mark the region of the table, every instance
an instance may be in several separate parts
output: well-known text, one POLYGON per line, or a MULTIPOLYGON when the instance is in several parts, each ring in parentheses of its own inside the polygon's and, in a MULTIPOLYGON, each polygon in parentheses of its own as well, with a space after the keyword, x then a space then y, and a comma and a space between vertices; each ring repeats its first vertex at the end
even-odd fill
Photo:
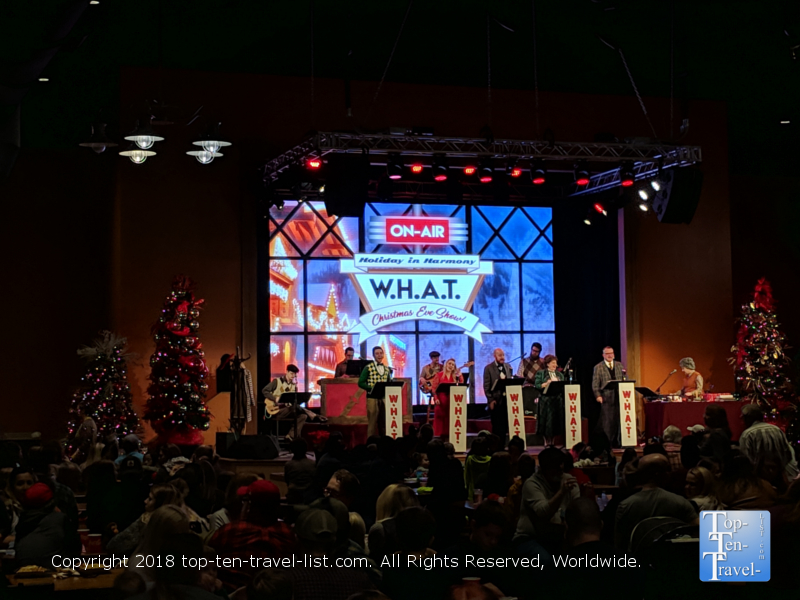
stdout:
POLYGON ((728 417, 728 422, 732 432, 733 440, 738 440, 744 429, 744 425, 741 419, 741 402, 731 401, 714 403, 704 402, 653 402, 645 403, 645 417, 646 434, 648 438, 656 436, 661 437, 666 427, 670 425, 675 425, 680 429, 683 436, 688 435, 687 428, 697 424, 704 425, 703 417, 706 407, 713 404, 723 407, 728 417))
POLYGON ((7 578, 11 587, 30 587, 53 586, 55 592, 62 592, 97 589, 108 589, 113 587, 114 581, 118 575, 126 570, 122 568, 116 568, 108 571, 103 570, 100 574, 92 577, 71 577, 60 579, 56 579, 52 577, 24 578, 17 578, 13 575, 8 575, 7 578))

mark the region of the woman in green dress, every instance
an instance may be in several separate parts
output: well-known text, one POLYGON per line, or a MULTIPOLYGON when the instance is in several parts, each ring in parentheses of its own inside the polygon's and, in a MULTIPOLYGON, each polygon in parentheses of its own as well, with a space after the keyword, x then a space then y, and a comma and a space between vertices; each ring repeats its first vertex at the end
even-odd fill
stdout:
POLYGON ((552 381, 563 381, 565 376, 558 370, 558 358, 553 355, 547 355, 544 360, 546 368, 538 371, 535 377, 535 388, 542 390, 543 394, 539 399, 538 406, 537 434, 543 436, 545 445, 553 445, 556 435, 563 435, 565 430, 564 411, 564 402, 563 395, 548 395, 548 387, 552 381))

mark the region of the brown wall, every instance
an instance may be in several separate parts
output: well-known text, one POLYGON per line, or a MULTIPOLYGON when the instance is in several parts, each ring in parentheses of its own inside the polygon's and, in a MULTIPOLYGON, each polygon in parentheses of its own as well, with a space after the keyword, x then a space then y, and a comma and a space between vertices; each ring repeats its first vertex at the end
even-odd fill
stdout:
MULTIPOLYGON (((377 88, 374 82, 353 82, 353 118, 346 117, 341 81, 316 80, 314 120, 311 116, 309 80, 298 78, 189 72, 172 72, 165 93, 182 112, 177 124, 163 130, 167 141, 158 145, 159 155, 140 165, 116 159, 116 186, 102 197, 113 237, 107 248, 113 260, 105 276, 112 299, 108 322, 128 339, 139 358, 130 371, 138 406, 144 403, 149 356, 154 346, 148 329, 157 317, 173 276, 181 272, 196 279, 207 306, 199 330, 209 363, 213 367, 220 355, 243 343, 245 352, 255 352, 255 203, 247 188, 256 165, 299 142, 308 130, 351 130, 358 127, 433 126, 439 135, 476 136, 489 117, 484 89, 385 83, 375 108, 369 108, 377 88), (234 142, 225 157, 203 167, 184 154, 196 129, 181 124, 202 104, 204 114, 223 121, 223 134, 234 142)), ((694 355, 701 371, 720 387, 729 387, 730 378, 724 371, 724 360, 731 341, 731 269, 728 204, 725 114, 719 102, 692 103, 692 132, 682 143, 704 146, 706 185, 696 219, 691 226, 667 226, 631 213, 625 230, 635 249, 634 283, 628 304, 638 308, 641 379, 656 386, 663 374, 684 355, 694 355), (686 292, 676 291, 684 283, 686 292)), ((590 141, 596 132, 612 131, 620 138, 639 136, 649 130, 635 98, 541 94, 541 123, 563 141, 590 141)), ((491 122, 496 137, 536 139, 533 93, 494 89, 491 122)), ((59 431, 56 417, 23 406, 17 409, 14 428, 59 431)), ((23 393, 34 396, 38 408, 51 396, 44 385, 32 388, 21 379, 11 379, 2 401, 4 412, 23 393)), ((12 198, 43 197, 49 192, 47 182, 24 177, 19 164, 13 175, 12 198)), ((133 68, 123 74, 121 98, 136 98, 153 82, 153 71, 133 68)), ((69 324, 77 333, 55 339, 67 356, 77 344, 91 337, 98 325, 76 321, 69 324)), ((667 102, 661 98, 645 100, 657 129, 666 131, 667 102)), ((71 384, 66 373, 58 373, 58 407, 66 407, 71 384)), ((24 216, 27 229, 35 229, 51 216, 28 209, 24 216)), ((47 237, 38 238, 38 256, 60 251, 47 237)), ((91 289, 86 305, 107 305, 101 293, 91 289)), ((28 319, 42 312, 18 302, 13 305, 28 319)), ((72 272, 81 270, 82 256, 64 255, 72 272)), ((78 300, 77 279, 67 276, 63 284, 78 300)), ((31 269, 19 268, 18 279, 32 278, 31 269)), ((71 317, 65 309, 54 310, 60 322, 71 317)), ((34 334, 44 336, 47 328, 37 322, 34 334)), ((132 122, 136 115, 123 113, 123 122, 132 122)), ((107 158, 84 155, 86 160, 107 158)))

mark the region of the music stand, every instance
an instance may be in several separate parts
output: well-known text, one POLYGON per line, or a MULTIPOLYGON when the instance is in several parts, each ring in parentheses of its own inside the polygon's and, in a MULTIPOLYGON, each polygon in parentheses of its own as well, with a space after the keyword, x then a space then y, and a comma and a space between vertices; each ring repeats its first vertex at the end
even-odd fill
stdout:
POLYGON ((285 392, 279 396, 279 402, 284 403, 291 403, 293 406, 294 423, 293 436, 298 438, 297 426, 298 404, 303 403, 308 403, 311 397, 311 392, 285 392))
POLYGON ((368 360, 354 360, 356 359, 348 361, 346 370, 345 374, 356 377, 360 377, 361 373, 372 361, 368 360))
POLYGON ((610 380, 601 390, 612 390, 617 391, 617 386, 621 383, 635 383, 635 380, 624 379, 626 380, 610 380))
POLYGON ((436 388, 436 393, 445 393, 449 398, 450 392, 451 387, 467 387, 466 384, 459 383, 442 383, 436 388))
POLYGON ((463 380, 463 385, 467 387, 469 383, 470 373, 468 370, 467 372, 463 372, 461 373, 463 380))
POLYGON ((564 394, 564 388, 567 383, 562 380, 551 380, 551 382, 546 389, 542 387, 542 395, 547 396, 559 396, 564 394))
POLYGON ((642 395, 646 400, 651 401, 656 401, 660 399, 661 395, 655 392, 647 387, 635 387, 635 391, 642 395))
POLYGON ((527 381, 523 378, 511 377, 512 378, 498 379, 496 380, 491 389, 492 392, 501 391, 505 397, 507 387, 516 386, 521 386, 527 381))

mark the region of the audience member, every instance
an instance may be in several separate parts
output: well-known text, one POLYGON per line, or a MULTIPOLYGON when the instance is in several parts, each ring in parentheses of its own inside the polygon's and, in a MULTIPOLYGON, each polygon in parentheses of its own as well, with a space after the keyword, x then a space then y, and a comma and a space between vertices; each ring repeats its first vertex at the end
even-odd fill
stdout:
POLYGON ((509 489, 513 482, 511 455, 507 452, 501 451, 493 454, 490 459, 488 472, 486 478, 484 493, 484 497, 487 498, 494 493, 499 497, 505 497, 509 489))
POLYGON ((687 472, 685 487, 685 496, 693 505, 698 513, 705 510, 722 510, 722 505, 716 496, 715 488, 716 484, 713 474, 707 469, 703 467, 694 467, 687 472))
POLYGON ((144 512, 131 525, 109 540, 106 546, 107 553, 129 556, 142 541, 145 529, 155 511, 163 506, 172 505, 179 507, 183 506, 183 499, 181 494, 174 486, 167 484, 153 486, 144 502, 144 512))
MULTIPOLYGON (((278 510, 280 503, 280 492, 273 482, 258 480, 245 487, 240 488, 238 492, 243 502, 241 518, 224 525, 211 536, 208 543, 223 558, 243 558, 253 556, 257 558, 276 558, 287 557, 293 554, 296 548, 295 535, 287 524, 278 520, 278 510)), ((251 566, 249 562, 237 566, 237 561, 232 561, 231 566, 220 569, 219 576, 228 589, 234 590, 245 585, 258 569, 251 566)))
MULTIPOLYGON (((352 594, 375 587, 363 570, 336 566, 325 568, 301 566, 290 570, 288 574, 291 580, 294 593, 293 600, 345 600, 352 594)), ((337 531, 337 521, 327 510, 309 509, 299 515, 295 525, 295 530, 302 554, 318 559, 332 555, 336 547, 337 531)))
POLYGON ((379 566, 386 555, 397 551, 398 547, 397 529, 395 518, 403 509, 420 505, 416 493, 410 488, 401 484, 391 484, 380 495, 376 504, 376 521, 369 531, 368 546, 370 556, 379 566))
POLYGON ((133 457, 137 459, 141 462, 145 458, 141 451, 141 442, 138 436, 134 434, 127 434, 120 442, 120 456, 117 457, 114 462, 118 465, 122 463, 122 461, 129 457, 133 457))
POLYGON ((488 447, 488 438, 479 436, 473 440, 470 450, 465 463, 464 471, 465 483, 467 491, 467 500, 472 501, 475 496, 475 490, 479 489, 485 492, 486 485, 490 466, 491 456, 488 447))
POLYGON ((256 574, 247 586, 246 591, 246 600, 293 600, 293 590, 291 580, 285 571, 273 568, 268 568, 260 571, 256 574))
POLYGON ((312 484, 316 469, 315 462, 307 457, 308 447, 307 442, 301 438, 294 440, 290 446, 293 456, 284 466, 284 474, 285 482, 288 488, 286 499, 289 504, 301 504, 307 491, 312 484))
POLYGON ((361 485, 359 479, 352 473, 344 469, 340 469, 333 474, 323 492, 326 497, 334 498, 340 501, 349 509, 361 491, 361 485))
POLYGON ((739 439, 739 447, 741 451, 751 462, 756 463, 759 456, 766 452, 771 452, 779 458, 781 466, 785 471, 788 481, 795 479, 799 473, 794 450, 789 443, 785 433, 777 426, 763 422, 764 414, 758 404, 744 404, 741 411, 741 416, 746 428, 739 439))
POLYGON ((718 404, 710 403, 705 407, 704 418, 704 422, 708 430, 713 431, 719 431, 725 434, 729 441, 733 441, 732 433, 728 421, 727 412, 724 407, 718 404))
MULTIPOLYGON (((46 444, 41 447, 33 447, 28 450, 28 463, 39 481, 46 479, 53 482, 55 504, 57 509, 64 514, 67 520, 67 540, 70 544, 74 540, 78 540, 78 511, 74 493, 66 486, 54 481, 54 475, 57 467, 51 468, 51 465, 61 464, 63 457, 60 444, 46 444)), ((80 545, 72 550, 79 551, 80 545)))
POLYGON ((613 560, 621 557, 613 546, 601 540, 601 534, 603 523, 597 503, 587 498, 579 498, 570 503, 565 512, 565 531, 566 549, 557 560, 561 563, 553 572, 555 579, 555 588, 560 596, 567 597, 583 598, 587 597, 612 600, 639 600, 643 597, 645 580, 644 569, 640 567, 599 567, 586 564, 585 559, 613 560))
POLYGON ((241 473, 233 476, 227 485, 224 497, 224 502, 223 507, 208 516, 209 529, 213 532, 220 528, 226 524, 238 519, 241 515, 242 505, 242 497, 238 494, 240 487, 246 487, 253 483, 259 479, 257 475, 250 473, 241 473))
POLYGON ((126 569, 115 578, 113 586, 114 593, 114 597, 123 600, 145 593, 147 589, 145 581, 139 574, 132 570, 126 569))
POLYGON ((717 488, 717 494, 720 501, 727 509, 734 510, 768 509, 774 505, 777 499, 777 493, 769 483, 758 476, 755 467, 745 455, 737 450, 732 450, 724 458, 717 488))
POLYGON ((508 447, 508 452, 511 465, 512 478, 519 475, 518 468, 518 462, 520 458, 526 451, 525 442, 518 436, 514 436, 509 440, 508 447))
POLYGON ((26 491, 36 483, 36 476, 29 467, 16 467, 11 471, 4 490, 0 492, 5 518, 0 534, 0 539, 5 545, 13 542, 19 518, 23 510, 23 502, 26 491))
POLYGON ((79 539, 68 539, 70 532, 66 516, 56 509, 54 483, 46 478, 26 489, 22 500, 23 510, 16 528, 15 547, 15 559, 20 566, 33 565, 52 567, 52 557, 59 554, 67 556, 80 554, 75 550, 80 547, 79 539))
POLYGON ((168 541, 174 536, 191 533, 187 513, 180 507, 173 504, 167 504, 154 511, 145 528, 140 542, 136 548, 130 556, 129 569, 140 575, 149 588, 155 584, 158 568, 155 563, 146 561, 136 558, 140 556, 155 556, 161 554, 168 541))
POLYGON ((618 548, 627 550, 634 528, 642 521, 651 517, 670 517, 682 520, 688 524, 698 524, 698 513, 688 500, 662 488, 670 469, 669 459, 661 454, 652 454, 640 458, 636 475, 637 481, 641 486, 641 490, 620 503, 616 516, 615 535, 615 544, 618 548))
POLYGON ((535 460, 530 454, 523 454, 520 458, 517 464, 517 469, 518 473, 506 494, 506 499, 505 504, 512 518, 512 523, 516 523, 519 518, 521 505, 523 484, 535 473, 536 465, 535 460))
POLYGON ((521 551, 527 553, 522 548, 530 541, 534 541, 549 552, 555 551, 563 538, 563 513, 570 502, 578 497, 580 493, 576 479, 564 472, 564 454, 556 447, 547 447, 538 455, 539 471, 523 484, 520 516, 514 538, 521 551))
POLYGON ((681 456, 682 431, 674 425, 670 425, 663 431, 663 446, 673 471, 682 468, 681 456))
POLYGON ((454 457, 449 456, 442 441, 437 439, 429 443, 427 452, 430 464, 428 485, 433 489, 429 498, 428 507, 435 519, 437 528, 434 543, 436 549, 444 549, 456 543, 460 537, 464 526, 463 510, 466 497, 466 490, 464 478, 464 470, 460 461, 454 457))

